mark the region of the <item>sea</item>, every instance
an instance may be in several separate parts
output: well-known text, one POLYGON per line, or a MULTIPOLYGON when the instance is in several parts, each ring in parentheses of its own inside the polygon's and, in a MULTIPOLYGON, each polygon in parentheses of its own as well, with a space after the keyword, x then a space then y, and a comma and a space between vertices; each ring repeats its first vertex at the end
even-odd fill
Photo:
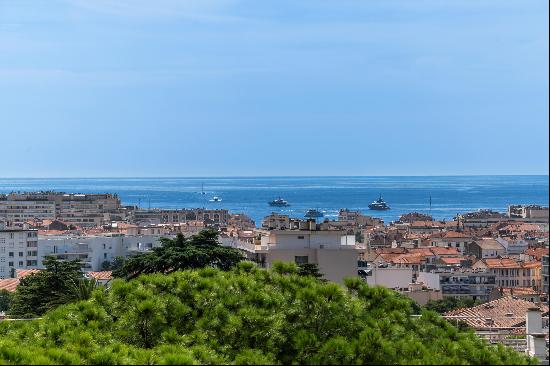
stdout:
POLYGON ((142 208, 166 208, 171 209, 204 207, 228 209, 232 213, 244 213, 254 219, 258 227, 264 217, 273 211, 299 218, 303 217, 307 209, 317 209, 323 212, 326 219, 337 219, 339 209, 345 208, 383 219, 387 223, 397 220, 403 213, 418 212, 432 215, 436 220, 451 220, 459 213, 488 209, 505 213, 509 204, 535 204, 548 206, 549 196, 549 175, 525 176, 388 176, 288 177, 148 178, 0 178, 0 193, 19 191, 57 191, 75 193, 117 193, 123 205, 137 205, 142 208), (370 211, 368 205, 381 196, 392 209, 385 211, 370 211), (291 204, 287 207, 270 207, 268 202, 281 196, 291 204), (210 201, 216 196, 220 198, 220 202, 210 201))

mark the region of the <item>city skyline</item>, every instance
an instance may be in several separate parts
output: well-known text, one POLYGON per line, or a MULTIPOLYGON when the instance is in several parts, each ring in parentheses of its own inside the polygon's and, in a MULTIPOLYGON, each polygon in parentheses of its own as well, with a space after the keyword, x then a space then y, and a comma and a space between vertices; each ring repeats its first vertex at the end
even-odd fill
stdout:
POLYGON ((105 1, 58 0, 49 2, 2 1, 0 7, 0 129, 4 138, 0 148, 3 159, 0 177, 240 177, 275 176, 395 176, 548 175, 548 3, 544 1, 418 1, 356 2, 348 1, 258 2, 233 0, 207 1, 105 1))

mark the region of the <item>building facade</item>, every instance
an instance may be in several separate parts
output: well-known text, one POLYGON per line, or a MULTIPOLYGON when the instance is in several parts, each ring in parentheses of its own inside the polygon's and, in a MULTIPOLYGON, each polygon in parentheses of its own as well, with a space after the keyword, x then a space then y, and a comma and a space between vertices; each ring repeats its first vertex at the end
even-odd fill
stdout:
POLYGON ((292 230, 257 230, 253 240, 240 240, 236 238, 231 238, 223 243, 243 250, 248 259, 254 261, 264 268, 271 268, 275 262, 292 262, 298 264, 312 263, 317 265, 324 278, 334 282, 342 283, 345 277, 358 277, 358 252, 355 246, 355 235, 347 235, 346 231, 338 230, 319 230, 314 221, 300 221, 300 228, 292 230))
POLYGON ((37 235, 37 230, 9 229, 0 227, 0 279, 13 277, 15 269, 24 269, 35 268, 38 262, 37 235))

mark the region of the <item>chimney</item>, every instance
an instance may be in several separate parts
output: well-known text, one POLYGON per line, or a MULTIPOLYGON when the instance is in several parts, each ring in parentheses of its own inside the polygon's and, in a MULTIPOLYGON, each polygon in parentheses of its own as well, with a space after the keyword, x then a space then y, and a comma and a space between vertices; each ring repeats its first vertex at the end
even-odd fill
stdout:
POLYGON ((527 310, 526 319, 526 323, 527 345, 526 354, 532 357, 535 357, 539 359, 539 361, 544 361, 546 357, 546 348, 545 333, 542 332, 542 315, 540 309, 536 307, 532 307, 527 310))

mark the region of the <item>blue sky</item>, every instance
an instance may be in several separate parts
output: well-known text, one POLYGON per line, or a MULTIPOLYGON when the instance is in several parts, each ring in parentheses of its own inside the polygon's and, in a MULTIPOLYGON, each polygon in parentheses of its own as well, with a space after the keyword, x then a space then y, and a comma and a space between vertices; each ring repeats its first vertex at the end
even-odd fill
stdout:
POLYGON ((1 177, 352 175, 548 174, 548 1, 394 0, 349 1, 167 0, 0 0, 0 169, 1 177))

